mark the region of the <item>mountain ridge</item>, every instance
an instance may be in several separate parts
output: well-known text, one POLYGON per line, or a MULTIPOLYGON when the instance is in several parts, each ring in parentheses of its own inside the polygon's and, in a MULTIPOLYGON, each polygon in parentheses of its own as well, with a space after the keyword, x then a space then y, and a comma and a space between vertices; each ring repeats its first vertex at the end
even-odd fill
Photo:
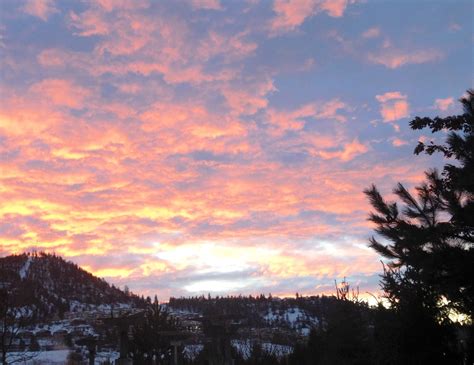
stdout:
POLYGON ((36 319, 62 318, 66 312, 82 311, 103 305, 112 306, 122 304, 134 307, 140 307, 145 305, 145 300, 131 293, 127 293, 86 271, 74 263, 54 254, 33 252, 7 256, 0 258, 0 287, 9 287, 12 298, 12 303, 17 306, 25 306, 31 309, 36 319))

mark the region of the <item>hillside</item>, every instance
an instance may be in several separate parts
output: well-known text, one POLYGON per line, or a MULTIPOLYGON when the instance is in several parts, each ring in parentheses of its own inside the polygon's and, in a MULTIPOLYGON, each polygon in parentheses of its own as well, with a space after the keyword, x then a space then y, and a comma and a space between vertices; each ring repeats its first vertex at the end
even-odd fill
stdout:
POLYGON ((103 280, 82 269, 75 264, 55 255, 43 253, 12 255, 0 259, 0 286, 11 288, 12 300, 17 306, 26 306, 33 310, 34 316, 38 319, 44 319, 56 317, 62 318, 66 312, 84 311, 102 306, 119 305, 140 306, 144 305, 144 301, 137 296, 124 293, 124 292, 103 280))
POLYGON ((199 364, 217 360, 223 350, 240 364, 275 364, 288 363, 291 356, 303 353, 306 345, 316 334, 329 343, 340 340, 344 343, 361 333, 368 337, 368 331, 373 322, 374 311, 364 304, 323 296, 283 298, 262 295, 256 296, 245 296, 170 298, 169 303, 161 305, 124 292, 80 268, 74 264, 50 253, 16 255, 0 258, 0 295, 0 305, 11 300, 15 309, 19 309, 20 318, 6 316, 6 339, 13 339, 6 346, 6 355, 10 361, 20 361, 30 365, 36 360, 46 363, 66 363, 68 355, 83 359, 89 358, 91 363, 102 364, 117 358, 122 351, 127 351, 127 356, 139 362, 156 354, 171 361, 171 345, 179 340, 179 357, 182 364, 199 364), (127 340, 122 342, 123 329, 119 323, 124 320, 128 323, 127 340))

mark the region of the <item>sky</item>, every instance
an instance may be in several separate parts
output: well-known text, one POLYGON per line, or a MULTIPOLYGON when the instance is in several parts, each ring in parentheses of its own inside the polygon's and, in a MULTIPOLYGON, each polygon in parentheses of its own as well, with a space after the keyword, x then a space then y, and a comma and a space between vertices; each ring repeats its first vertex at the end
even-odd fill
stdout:
POLYGON ((54 252, 112 283, 144 295, 156 295, 164 301, 170 296, 271 293, 277 295, 334 293, 334 281, 345 277, 363 293, 377 293, 382 259, 367 246, 374 227, 366 220, 371 208, 362 191, 374 182, 388 200, 397 181, 412 189, 423 179, 425 169, 444 164, 440 156, 414 156, 413 150, 419 140, 428 141, 434 137, 426 131, 411 131, 408 122, 416 116, 446 116, 462 112, 457 100, 473 83, 473 3, 469 1, 295 0, 193 0, 163 1, 139 0, 1 0, 0 13, 0 256, 32 250, 54 252))

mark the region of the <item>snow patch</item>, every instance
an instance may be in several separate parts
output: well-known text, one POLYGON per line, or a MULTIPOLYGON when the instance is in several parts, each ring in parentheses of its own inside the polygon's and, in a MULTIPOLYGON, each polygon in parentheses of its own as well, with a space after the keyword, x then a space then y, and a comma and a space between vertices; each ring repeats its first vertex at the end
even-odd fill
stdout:
POLYGON ((113 363, 120 357, 120 353, 116 351, 109 351, 111 352, 106 351, 96 352, 95 363, 95 365, 99 365, 106 361, 113 363))
POLYGON ((19 275, 22 280, 24 280, 26 277, 31 264, 32 260, 32 259, 29 255, 25 263, 21 269, 20 268, 19 275))
POLYGON ((311 330, 314 326, 319 324, 319 319, 315 317, 310 315, 304 310, 296 307, 292 307, 284 310, 275 310, 269 309, 267 313, 263 317, 267 324, 275 326, 285 326, 288 328, 295 330, 299 333, 304 336, 308 336, 311 330))
POLYGON ((71 350, 52 350, 54 351, 31 352, 26 353, 20 352, 14 352, 8 353, 7 359, 11 362, 15 361, 20 363, 24 365, 45 364, 55 365, 64 364, 67 362, 67 357, 70 351, 71 350))
MULTIPOLYGON (((268 342, 264 342, 260 344, 262 352, 273 355, 279 358, 289 355, 294 351, 292 346, 276 344, 268 342)), ((259 343, 255 341, 247 339, 248 340, 232 340, 231 344, 242 357, 246 360, 250 358, 254 345, 258 345, 259 343)))
POLYGON ((203 350, 204 346, 199 344, 195 344, 197 345, 186 345, 183 350, 183 355, 187 360, 194 361, 201 351, 203 350))

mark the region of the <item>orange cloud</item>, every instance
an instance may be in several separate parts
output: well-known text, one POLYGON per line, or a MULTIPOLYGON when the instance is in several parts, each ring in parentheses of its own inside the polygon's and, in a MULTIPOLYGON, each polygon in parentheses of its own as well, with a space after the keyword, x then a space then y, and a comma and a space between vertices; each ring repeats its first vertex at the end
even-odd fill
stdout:
POLYGON ((104 278, 129 277, 133 273, 134 269, 126 268, 103 268, 95 269, 92 267, 88 265, 82 265, 82 268, 87 271, 98 277, 104 278))

